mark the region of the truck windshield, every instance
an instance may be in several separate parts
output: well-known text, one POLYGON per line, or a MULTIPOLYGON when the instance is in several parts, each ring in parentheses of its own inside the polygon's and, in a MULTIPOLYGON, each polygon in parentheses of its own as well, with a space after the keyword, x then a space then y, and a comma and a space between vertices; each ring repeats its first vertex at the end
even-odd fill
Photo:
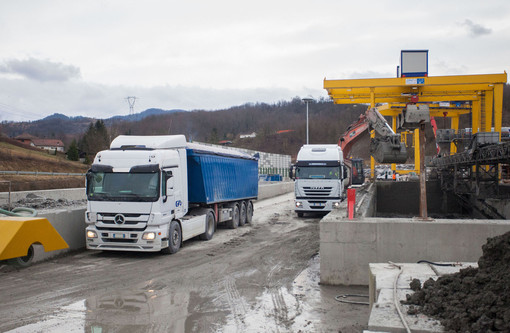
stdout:
POLYGON ((315 166, 305 167, 302 166, 297 168, 296 173, 296 179, 339 179, 340 175, 340 167, 336 166, 337 167, 319 167, 315 166))
POLYGON ((89 172, 87 175, 87 194, 88 200, 95 201, 157 201, 159 197, 159 173, 123 173, 101 172, 89 172))

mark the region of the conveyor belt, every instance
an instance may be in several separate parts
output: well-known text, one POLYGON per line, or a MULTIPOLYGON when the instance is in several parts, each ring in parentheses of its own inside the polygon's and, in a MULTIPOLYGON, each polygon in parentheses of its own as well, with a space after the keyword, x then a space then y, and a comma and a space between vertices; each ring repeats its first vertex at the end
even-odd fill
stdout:
POLYGON ((480 147, 473 151, 468 151, 444 157, 436 158, 431 161, 432 166, 436 166, 440 169, 445 169, 457 166, 464 167, 468 166, 481 165, 504 164, 510 163, 510 142, 499 143, 480 147))

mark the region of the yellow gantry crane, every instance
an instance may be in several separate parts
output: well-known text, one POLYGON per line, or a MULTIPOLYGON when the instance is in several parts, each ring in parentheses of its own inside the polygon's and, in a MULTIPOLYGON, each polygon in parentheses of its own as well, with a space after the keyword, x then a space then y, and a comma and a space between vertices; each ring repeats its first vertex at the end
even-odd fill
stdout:
MULTIPOLYGON (((501 135, 502 120, 503 88, 507 81, 507 72, 498 74, 407 77, 368 79, 324 80, 324 87, 335 104, 369 104, 371 108, 379 104, 387 104, 379 110, 382 115, 392 117, 393 131, 397 130, 397 118, 403 111, 407 104, 411 103, 419 105, 425 103, 429 106, 430 116, 451 118, 451 128, 458 132, 459 128, 459 117, 464 114, 472 113, 472 133, 483 132, 490 132, 492 128, 501 135)), ((419 151, 419 129, 415 129, 414 133, 415 151, 419 151)), ((415 171, 419 173, 420 153, 415 153, 415 171)), ((375 161, 371 158, 372 177, 374 177, 375 161)), ((452 153, 456 152, 456 147, 452 144, 450 151, 452 153)), ((395 171, 395 164, 391 167, 395 171)))

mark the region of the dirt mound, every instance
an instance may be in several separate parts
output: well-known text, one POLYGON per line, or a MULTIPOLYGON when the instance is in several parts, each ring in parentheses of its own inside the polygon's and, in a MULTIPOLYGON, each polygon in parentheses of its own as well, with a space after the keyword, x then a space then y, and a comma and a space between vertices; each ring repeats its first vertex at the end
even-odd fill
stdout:
POLYGON ((441 321, 447 331, 454 332, 510 332, 510 231, 502 235, 488 239, 487 243, 482 246, 483 254, 478 262, 479 268, 466 268, 455 274, 440 277, 436 281, 429 279, 424 283, 422 288, 413 280, 410 285, 416 292, 412 295, 408 295, 405 304, 411 304, 418 305, 418 308, 410 307, 410 313, 418 311, 441 321))
MULTIPOLYGON (((24 207, 37 209, 42 210, 47 209, 51 209, 67 207, 76 206, 85 206, 87 202, 86 200, 76 200, 60 199, 56 200, 47 198, 44 198, 30 193, 27 197, 11 204, 11 208, 20 207, 24 207)), ((9 210, 9 206, 5 205, 0 208, 5 210, 9 210)))

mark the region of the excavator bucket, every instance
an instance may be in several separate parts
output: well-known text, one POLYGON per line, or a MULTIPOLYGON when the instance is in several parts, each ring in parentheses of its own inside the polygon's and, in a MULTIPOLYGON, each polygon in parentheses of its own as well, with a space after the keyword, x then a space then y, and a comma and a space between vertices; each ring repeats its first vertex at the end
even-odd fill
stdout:
POLYGON ((2 217, 0 220, 0 260, 12 259, 13 258, 27 256, 30 246, 35 243, 43 245, 46 252, 68 248, 68 244, 65 241, 46 218, 38 217, 2 217))
POLYGON ((400 138, 399 134, 394 136, 372 138, 370 145, 370 153, 378 163, 405 163, 407 159, 407 152, 405 144, 400 142, 400 138))

